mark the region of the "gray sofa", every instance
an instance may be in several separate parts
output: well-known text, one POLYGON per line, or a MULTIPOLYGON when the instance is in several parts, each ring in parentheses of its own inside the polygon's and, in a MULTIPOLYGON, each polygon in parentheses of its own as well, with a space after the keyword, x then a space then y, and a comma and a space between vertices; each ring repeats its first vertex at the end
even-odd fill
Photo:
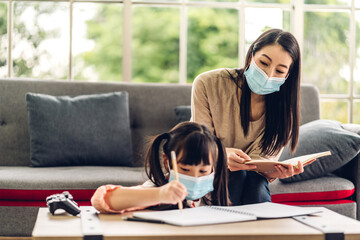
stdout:
MULTIPOLYGON (((98 186, 109 183, 127 186, 141 184, 146 178, 143 169, 143 162, 144 146, 148 137, 168 130, 178 123, 174 111, 175 106, 190 105, 191 85, 156 84, 116 83, 104 83, 52 81, 14 80, 0 80, 0 217, 0 236, 30 236, 34 225, 38 208, 45 205, 45 200, 29 201, 22 199, 7 199, 7 191, 31 192, 35 195, 41 190, 55 191, 70 190, 88 190, 91 194, 98 186), (40 168, 30 167, 28 117, 26 107, 25 96, 26 92, 44 93, 52 95, 78 95, 113 92, 116 91, 127 91, 129 95, 130 121, 134 162, 134 167, 79 166, 69 167, 44 167, 40 168)), ((319 98, 317 90, 311 86, 302 85, 301 89, 302 93, 302 124, 319 118, 319 98)), ((345 176, 337 177, 339 181, 346 178, 354 185, 356 190, 359 189, 359 155, 351 163, 350 170, 344 167, 345 176)), ((358 211, 357 215, 359 216, 359 202, 360 192, 356 191, 352 198, 357 202, 344 208, 332 208, 349 216, 355 217, 353 211, 358 211)), ((278 193, 285 185, 295 188, 298 183, 290 184, 276 182, 271 185, 271 191, 278 193)), ((327 182, 325 178, 321 185, 327 182)))

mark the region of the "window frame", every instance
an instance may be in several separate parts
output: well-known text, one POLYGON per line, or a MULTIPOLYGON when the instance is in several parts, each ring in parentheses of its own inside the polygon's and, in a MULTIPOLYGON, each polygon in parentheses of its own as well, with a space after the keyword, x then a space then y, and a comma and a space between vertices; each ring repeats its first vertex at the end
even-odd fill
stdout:
MULTIPOLYGON (((324 100, 343 100, 349 102, 348 115, 348 121, 353 124, 353 118, 355 101, 360 101, 360 95, 354 94, 354 72, 356 56, 355 52, 356 48, 356 22, 355 13, 360 10, 360 6, 355 8, 355 0, 351 0, 351 5, 335 5, 305 4, 303 0, 291 0, 289 4, 271 3, 254 3, 243 0, 239 0, 236 2, 202 2, 183 0, 176 1, 172 0, 147 0, 71 0, 67 1, 63 0, 50 0, 46 1, 69 2, 70 13, 69 16, 70 21, 69 48, 68 54, 69 54, 68 80, 73 82, 73 34, 73 3, 78 2, 101 3, 118 3, 123 4, 123 50, 122 71, 122 78, 124 82, 130 82, 132 78, 132 55, 131 51, 132 33, 132 5, 138 5, 155 7, 160 6, 180 7, 180 25, 179 34, 180 38, 179 67, 179 84, 186 84, 187 74, 187 47, 188 7, 205 7, 234 9, 238 10, 239 23, 238 44, 238 62, 242 64, 245 60, 245 8, 274 8, 291 11, 290 27, 291 31, 297 39, 301 49, 303 49, 304 31, 304 13, 314 11, 350 11, 349 56, 350 80, 347 94, 320 94, 320 98, 324 100)), ((8 11, 7 20, 8 48, 6 66, 7 64, 7 78, 14 79, 13 74, 12 43, 13 21, 13 5, 15 1, 23 2, 31 0, 2 0, 1 2, 8 3, 7 7, 8 11)), ((35 0, 32 2, 45 2, 45 0, 35 0)))

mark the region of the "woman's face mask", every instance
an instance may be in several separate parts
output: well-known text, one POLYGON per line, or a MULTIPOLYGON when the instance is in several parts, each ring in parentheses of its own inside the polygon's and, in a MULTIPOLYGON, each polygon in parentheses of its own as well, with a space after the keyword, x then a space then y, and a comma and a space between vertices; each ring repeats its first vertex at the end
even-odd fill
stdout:
MULTIPOLYGON (((199 177, 195 177, 178 173, 178 178, 179 182, 183 184, 186 187, 188 195, 186 197, 187 200, 195 200, 200 198, 204 196, 208 193, 212 191, 213 191, 214 171, 210 174, 205 176, 199 177)), ((171 169, 169 178, 169 182, 176 179, 175 178, 174 171, 172 170, 171 169)))
POLYGON ((283 78, 275 77, 268 77, 266 73, 258 66, 257 65, 253 59, 252 62, 249 67, 245 72, 244 74, 248 85, 253 92, 260 95, 264 95, 272 93, 280 90, 280 86, 284 83, 287 77, 283 78))

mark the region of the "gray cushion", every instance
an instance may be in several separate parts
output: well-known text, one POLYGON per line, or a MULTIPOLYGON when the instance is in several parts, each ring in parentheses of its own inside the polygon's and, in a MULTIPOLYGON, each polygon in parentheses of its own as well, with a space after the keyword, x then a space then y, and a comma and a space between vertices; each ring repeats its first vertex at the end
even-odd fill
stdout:
POLYGON ((343 128, 340 122, 329 120, 316 120, 301 126, 298 145, 297 149, 294 155, 292 156, 288 147, 285 148, 278 161, 283 161, 290 158, 313 153, 327 151, 331 151, 332 155, 320 158, 313 163, 305 167, 303 173, 285 179, 281 179, 282 182, 295 182, 303 180, 316 178, 332 172, 343 166, 355 157, 360 152, 360 136, 343 128))
MULTIPOLYGON (((271 195, 286 194, 297 194, 298 198, 297 201, 305 201, 300 197, 305 197, 299 194, 304 193, 313 193, 313 195, 307 195, 312 197, 312 199, 305 199, 308 200, 333 200, 337 198, 328 199, 327 197, 321 198, 325 196, 317 193, 330 192, 328 193, 334 192, 354 189, 354 184, 350 181, 346 179, 335 176, 330 174, 323 177, 318 178, 294 183, 291 184, 283 183, 277 179, 273 182, 269 184, 269 188, 271 195)), ((336 196, 335 194, 332 195, 336 196)))
POLYGON ((191 106, 189 105, 182 105, 180 106, 176 106, 174 110, 175 112, 177 123, 183 122, 185 121, 189 121, 191 116, 191 106))
POLYGON ((358 134, 359 136, 360 134, 360 124, 353 124, 349 123, 347 124, 342 124, 342 125, 344 129, 358 134))
POLYGON ((110 166, 108 165, 127 166, 132 166, 132 159, 131 136, 129 122, 128 95, 127 92, 116 92, 112 93, 74 96, 53 96, 42 94, 27 93, 26 97, 28 113, 28 118, 30 138, 30 149, 31 165, 35 167, 54 166, 95 165, 110 166))
POLYGON ((330 175, 325 177, 288 184, 280 182, 278 179, 269 184, 269 188, 273 202, 284 203, 291 203, 293 205, 325 207, 352 218, 356 218, 356 202, 352 202, 351 200, 343 200, 343 198, 347 198, 354 190, 354 184, 350 181, 346 179, 330 175))

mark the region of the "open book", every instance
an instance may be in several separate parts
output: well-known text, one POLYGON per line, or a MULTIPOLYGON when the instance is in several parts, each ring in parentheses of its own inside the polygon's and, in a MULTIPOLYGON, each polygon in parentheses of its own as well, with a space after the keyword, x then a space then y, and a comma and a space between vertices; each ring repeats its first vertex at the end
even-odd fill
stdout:
POLYGON ((274 167, 276 165, 281 165, 287 168, 289 164, 292 164, 297 169, 298 161, 302 162, 304 167, 305 166, 311 164, 312 162, 318 158, 325 156, 331 155, 331 151, 325 151, 327 152, 322 152, 306 155, 301 156, 289 159, 281 162, 269 160, 248 160, 244 163, 247 164, 252 164, 257 166, 257 168, 253 170, 260 172, 270 171, 275 170, 274 167))
POLYGON ((265 203, 261 203, 238 206, 204 206, 192 208, 188 208, 181 210, 152 211, 148 212, 134 212, 132 218, 127 218, 127 220, 146 221, 151 222, 164 223, 181 226, 191 226, 202 225, 217 224, 235 222, 248 221, 255 220, 259 218, 281 218, 312 214, 320 212, 319 210, 315 210, 313 209, 267 202, 265 203))

